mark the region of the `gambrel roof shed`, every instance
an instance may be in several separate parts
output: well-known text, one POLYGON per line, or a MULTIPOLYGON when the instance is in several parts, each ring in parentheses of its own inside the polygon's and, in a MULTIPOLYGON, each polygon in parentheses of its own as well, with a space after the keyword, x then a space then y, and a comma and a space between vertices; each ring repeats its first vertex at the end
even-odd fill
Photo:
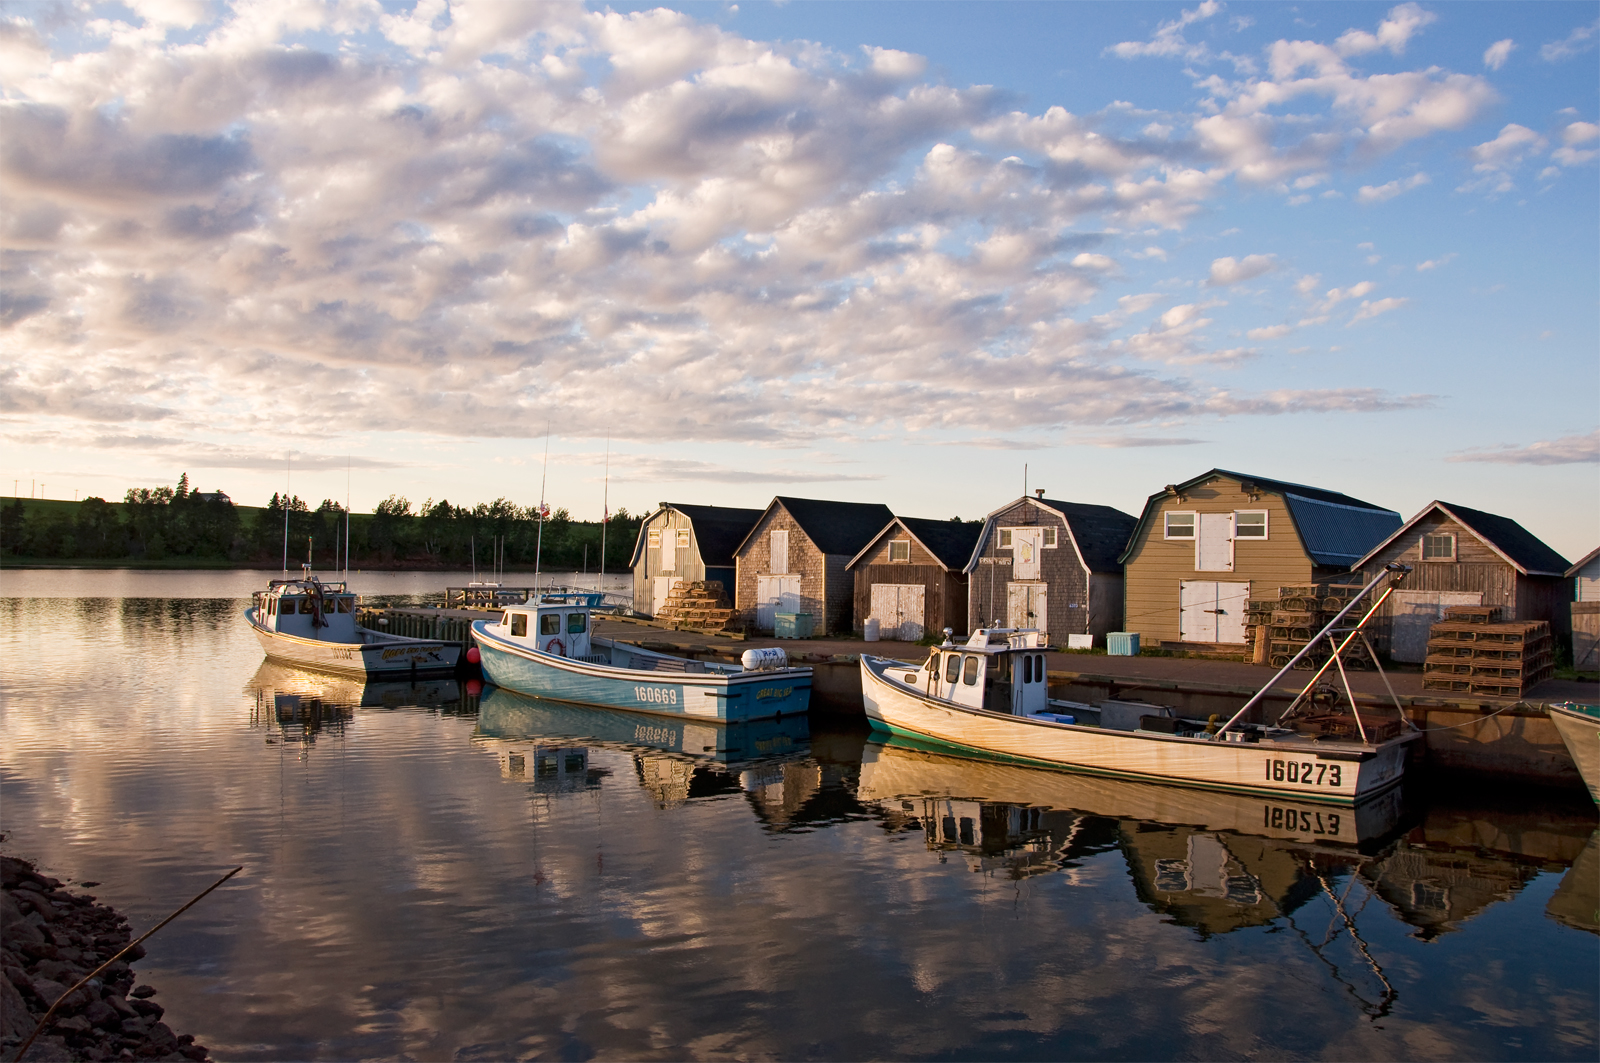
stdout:
POLYGON ((1347 570, 1356 568, 1373 543, 1390 536, 1401 522, 1399 513, 1338 492, 1217 468, 1179 484, 1172 485, 1149 497, 1138 523, 1117 560, 1126 565, 1139 532, 1158 510, 1162 501, 1219 475, 1239 481, 1247 489, 1252 487, 1281 496, 1306 554, 1316 566, 1347 570))
POLYGON ((667 510, 674 510, 684 515, 690 522, 705 567, 733 568, 736 549, 763 514, 763 510, 663 502, 641 522, 640 530, 630 567, 636 567, 643 556, 646 542, 646 531, 654 517, 667 510))
POLYGON ((1074 548, 1088 572, 1120 576, 1123 570, 1121 556, 1138 521, 1131 515, 1107 506, 1069 502, 1040 497, 1025 496, 997 509, 988 516, 975 548, 966 565, 969 574, 979 566, 982 546, 986 542, 998 516, 1024 501, 1052 511, 1061 517, 1066 526, 1074 548))
POLYGON ((1569 575, 1569 562, 1513 519, 1436 500, 1426 506, 1391 535, 1367 552, 1353 568, 1362 568, 1431 513, 1440 512, 1470 531, 1491 550, 1523 575, 1564 578, 1569 575))

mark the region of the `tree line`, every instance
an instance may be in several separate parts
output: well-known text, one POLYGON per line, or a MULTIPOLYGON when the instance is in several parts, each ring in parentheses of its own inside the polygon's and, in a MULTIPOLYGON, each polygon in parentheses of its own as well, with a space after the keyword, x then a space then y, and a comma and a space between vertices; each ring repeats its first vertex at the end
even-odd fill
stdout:
MULTIPOLYGON (((600 568, 601 523, 574 521, 565 507, 544 512, 503 499, 468 507, 430 499, 415 508, 404 496, 391 495, 369 513, 349 513, 337 502, 325 498, 315 510, 297 496, 275 493, 264 507, 237 506, 223 493, 192 490, 186 473, 174 488, 129 489, 119 505, 94 496, 77 503, 16 499, 0 508, 0 556, 25 560, 65 560, 268 563, 281 562, 287 542, 288 566, 295 568, 309 556, 320 571, 339 568, 346 557, 346 524, 350 567, 479 567, 533 568, 537 560, 547 570, 600 568)), ((607 571, 626 570, 641 521, 619 507, 604 528, 607 571)))

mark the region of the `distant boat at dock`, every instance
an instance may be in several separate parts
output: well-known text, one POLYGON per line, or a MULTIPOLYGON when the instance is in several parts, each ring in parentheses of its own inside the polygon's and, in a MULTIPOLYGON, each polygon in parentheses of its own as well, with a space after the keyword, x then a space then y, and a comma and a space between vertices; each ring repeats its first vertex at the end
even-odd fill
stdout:
POLYGON ((693 660, 669 655, 591 635, 593 608, 582 595, 541 595, 536 602, 506 608, 497 621, 476 621, 472 626, 485 677, 497 686, 534 696, 593 706, 725 722, 742 722, 805 713, 809 705, 813 671, 808 667, 790 667, 782 649, 747 650, 740 665, 693 660))
POLYGON ((394 635, 360 626, 356 619, 356 598, 342 581, 323 582, 310 574, 309 565, 301 579, 271 580, 266 590, 256 591, 245 616, 269 659, 320 671, 371 678, 453 673, 458 665, 462 647, 451 642, 394 635))

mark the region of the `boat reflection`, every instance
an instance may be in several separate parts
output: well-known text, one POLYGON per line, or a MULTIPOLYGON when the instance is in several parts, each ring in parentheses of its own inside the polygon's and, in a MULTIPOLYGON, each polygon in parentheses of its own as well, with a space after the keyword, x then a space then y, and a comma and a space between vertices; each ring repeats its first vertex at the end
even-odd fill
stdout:
POLYGON ((1547 914, 1556 921, 1572 927, 1594 933, 1600 933, 1600 827, 1591 834, 1588 842, 1566 873, 1547 905, 1547 914))
POLYGON ((308 671, 269 660, 262 663, 244 690, 253 697, 252 724, 273 727, 282 742, 311 745, 321 733, 342 734, 357 708, 380 708, 423 707, 449 714, 471 714, 475 701, 456 680, 448 678, 421 681, 391 680, 365 682, 359 678, 308 671))
POLYGON ((788 768, 783 761, 804 761, 809 748, 809 720, 803 715, 739 723, 656 716, 545 700, 490 686, 480 699, 476 739, 495 750, 506 777, 526 779, 531 763, 535 793, 573 792, 597 786, 607 772, 586 766, 591 749, 611 749, 632 754, 637 781, 660 809, 674 808, 696 798, 735 793, 748 789, 765 793, 775 771, 781 777, 788 768))

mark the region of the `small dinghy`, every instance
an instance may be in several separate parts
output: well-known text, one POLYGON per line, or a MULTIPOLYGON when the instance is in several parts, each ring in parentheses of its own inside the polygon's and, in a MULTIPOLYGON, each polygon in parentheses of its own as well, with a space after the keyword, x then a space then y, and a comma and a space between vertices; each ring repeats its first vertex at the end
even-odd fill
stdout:
POLYGON ((359 626, 356 621, 356 600, 344 582, 324 582, 312 575, 307 565, 300 579, 271 580, 267 589, 256 592, 245 616, 270 659, 311 669, 370 678, 397 678, 415 675, 454 673, 462 648, 455 643, 393 635, 359 626))

